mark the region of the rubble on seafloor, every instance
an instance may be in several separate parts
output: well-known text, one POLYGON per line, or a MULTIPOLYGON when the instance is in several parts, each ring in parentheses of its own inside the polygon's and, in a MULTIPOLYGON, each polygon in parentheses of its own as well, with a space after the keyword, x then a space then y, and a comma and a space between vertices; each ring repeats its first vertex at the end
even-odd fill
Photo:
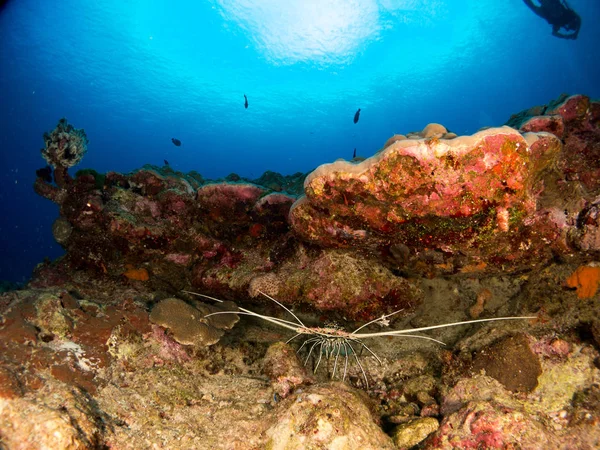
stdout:
POLYGON ((131 174, 80 172, 72 179, 58 161, 56 185, 38 178, 35 191, 59 204, 60 216, 52 230, 67 253, 55 262, 39 264, 29 285, 0 295, 0 446, 8 448, 221 449, 566 448, 592 449, 600 447, 600 217, 600 104, 578 94, 514 115, 507 127, 485 129, 471 136, 455 136, 437 123, 420 132, 393 136, 377 154, 362 161, 325 164, 309 174, 286 177, 267 172, 258 182, 231 175, 224 181, 206 181, 200 175, 147 166, 131 174), (331 320, 350 331, 371 320, 402 308, 402 313, 372 323, 364 333, 419 327, 479 318, 534 315, 534 319, 437 329, 423 334, 445 342, 445 346, 426 340, 387 335, 363 340, 369 351, 347 350, 331 359, 309 344, 296 354, 305 338, 288 329, 246 314, 245 309, 299 323, 263 293, 280 301, 310 327, 324 327, 331 320), (199 292, 227 301, 221 304, 183 291, 199 292))

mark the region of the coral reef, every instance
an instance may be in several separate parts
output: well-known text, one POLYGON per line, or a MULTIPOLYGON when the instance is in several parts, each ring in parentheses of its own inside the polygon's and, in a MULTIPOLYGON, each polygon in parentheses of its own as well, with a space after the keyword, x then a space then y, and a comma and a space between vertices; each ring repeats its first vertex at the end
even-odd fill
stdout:
POLYGON ((61 217, 56 226, 56 235, 68 252, 60 264, 69 270, 89 270, 103 276, 123 276, 132 281, 144 281, 154 288, 174 290, 194 288, 232 299, 250 295, 256 297, 260 289, 273 296, 283 296, 287 302, 317 302, 325 310, 346 310, 349 315, 365 317, 381 309, 390 312, 393 308, 410 307, 418 303, 419 295, 408 282, 395 276, 375 258, 356 257, 349 252, 313 248, 299 241, 288 224, 288 212, 295 199, 292 195, 273 191, 245 180, 233 183, 200 182, 190 175, 176 174, 169 169, 145 168, 128 175, 109 173, 103 178, 102 189, 98 189, 97 176, 82 170, 57 199, 61 208, 61 217), (324 278, 330 279, 328 285, 321 283, 324 278))
POLYGON ((377 154, 360 162, 339 161, 321 166, 307 176, 296 174, 287 178, 269 171, 255 181, 232 174, 225 180, 206 180, 196 173, 183 174, 170 169, 147 166, 130 174, 99 174, 92 170, 80 171, 75 179, 57 187, 37 178, 36 191, 59 204, 61 216, 55 234, 67 251, 60 263, 68 270, 90 270, 101 276, 124 276, 133 282, 142 280, 155 289, 198 289, 227 299, 258 298, 260 289, 290 304, 305 303, 318 310, 336 312, 352 319, 368 319, 403 307, 408 314, 423 300, 411 277, 520 271, 578 251, 600 251, 596 180, 599 104, 582 95, 562 98, 548 106, 535 108, 510 119, 511 127, 490 128, 468 136, 457 136, 438 124, 429 124, 423 131, 394 136, 377 154), (294 190, 303 179, 305 196, 294 190))
POLYGON ((63 118, 59 120, 55 129, 48 133, 44 133, 44 137, 45 148, 41 150, 42 155, 48 164, 56 169, 60 167, 72 167, 80 162, 87 150, 88 140, 84 129, 76 129, 63 118))
POLYGON ((540 179, 561 150, 560 140, 551 134, 523 135, 510 128, 487 129, 474 135, 447 139, 430 136, 430 129, 444 127, 430 125, 423 132, 421 138, 396 140, 374 156, 358 164, 343 161, 322 165, 307 177, 305 183, 306 196, 295 203, 290 212, 290 220, 295 231, 305 239, 322 246, 376 249, 392 254, 391 245, 404 244, 409 258, 428 253, 438 254, 438 269, 448 272, 477 264, 504 264, 507 268, 523 262, 542 259, 549 246, 540 244, 549 239, 555 240, 555 230, 542 230, 536 223, 536 203, 544 188, 540 179))
MULTIPOLYGON (((516 279, 503 275, 485 278, 423 279, 418 287, 428 294, 411 318, 393 326, 400 328, 467 319, 480 291, 489 291, 481 316, 492 316, 539 309, 539 320, 441 330, 432 335, 450 345, 446 348, 421 339, 379 338, 366 342, 382 361, 381 366, 372 355, 359 355, 370 382, 366 390, 359 366, 349 363, 347 384, 328 382, 333 363, 324 359, 313 375, 314 359, 305 368, 295 353, 299 345, 292 346, 282 343, 294 334, 247 316, 209 347, 174 340, 188 317, 177 323, 177 310, 183 303, 198 320, 208 321, 220 316, 205 317, 212 307, 201 302, 185 303, 123 278, 100 279, 80 270, 60 287, 30 288, 0 294, 0 437, 9 450, 24 442, 28 448, 151 448, 154 444, 173 449, 260 449, 286 442, 292 448, 325 447, 362 448, 408 448, 417 444, 426 449, 469 447, 533 446, 538 438, 558 448, 595 448, 600 439, 600 370, 596 364, 600 354, 593 329, 600 303, 600 294, 583 301, 563 281, 581 265, 578 261, 544 266, 516 279), (151 322, 161 309, 169 331, 151 322)), ((318 323, 318 316, 303 314, 303 322, 318 323)))
POLYGON ((78 164, 82 159, 87 150, 88 139, 83 129, 76 129, 62 117, 54 130, 49 133, 47 132, 43 135, 45 146, 41 151, 42 156, 48 164, 48 171, 51 165, 54 169, 54 180, 57 185, 52 185, 52 176, 44 176, 43 171, 38 171, 34 189, 36 193, 60 205, 66 200, 68 196, 74 194, 72 179, 68 172, 68 168, 78 164))
POLYGON ((547 132, 555 135, 563 140, 566 151, 561 153, 556 163, 562 170, 564 174, 563 183, 568 185, 569 182, 578 181, 584 189, 583 197, 587 202, 600 195, 600 147, 598 143, 600 139, 600 102, 594 101, 583 95, 568 96, 564 94, 548 105, 531 108, 511 117, 507 124, 524 132, 547 132))
POLYGON ((56 184, 41 176, 35 181, 35 191, 58 204, 60 215, 53 228, 54 237, 67 251, 58 261, 40 263, 27 287, 0 294, 0 446, 87 448, 257 449, 264 448, 540 448, 598 448, 600 441, 600 302, 598 268, 600 264, 599 103, 579 94, 519 113, 505 127, 482 130, 471 136, 457 136, 436 123, 421 131, 393 136, 375 156, 323 165, 310 174, 285 177, 269 171, 255 181, 232 174, 223 180, 206 180, 199 173, 147 166, 128 174, 81 171, 71 180, 65 163, 56 169, 56 184), (372 319, 381 318, 361 331, 372 333, 499 316, 536 315, 536 320, 507 321, 432 330, 426 335, 446 344, 397 336, 364 339, 369 350, 343 355, 346 384, 328 381, 337 363, 301 336, 251 315, 212 314, 224 305, 228 311, 240 307, 293 322, 291 311, 310 327, 337 326, 352 331, 372 319), (183 290, 194 290, 220 298, 226 303, 204 303, 183 290), (260 293, 274 297, 290 309, 286 311, 260 293), (381 316, 401 308, 402 312, 386 319, 381 316))

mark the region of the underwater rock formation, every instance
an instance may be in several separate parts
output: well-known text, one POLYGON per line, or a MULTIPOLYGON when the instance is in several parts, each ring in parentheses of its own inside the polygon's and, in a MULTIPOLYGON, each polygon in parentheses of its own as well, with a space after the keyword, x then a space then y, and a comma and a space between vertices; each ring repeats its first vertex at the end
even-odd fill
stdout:
MULTIPOLYGON (((48 197, 60 203, 60 229, 69 232, 56 235, 68 252, 57 267, 39 268, 51 279, 50 272, 68 273, 71 269, 92 271, 95 275, 118 277, 144 282, 157 289, 166 289, 174 293, 178 290, 191 288, 234 300, 250 295, 256 298, 258 289, 289 302, 309 301, 317 303, 322 310, 345 310, 349 316, 367 316, 379 311, 415 306, 418 302, 419 294, 406 280, 399 278, 374 258, 359 257, 343 250, 315 248, 302 243, 288 226, 288 211, 296 199, 295 195, 275 191, 245 180, 237 182, 208 182, 192 174, 175 173, 169 168, 148 167, 127 175, 114 173, 100 175, 93 171, 80 171, 59 197, 48 197)), ((280 178, 265 173, 261 180, 280 178)))
POLYGON ((91 271, 101 276, 122 277, 172 292, 191 288, 232 300, 260 296, 260 291, 289 303, 307 303, 320 311, 338 311, 348 318, 365 319, 403 308, 408 313, 421 303, 422 296, 409 277, 522 270, 577 251, 600 250, 600 208, 597 153, 600 141, 598 104, 584 96, 572 96, 511 118, 511 124, 520 128, 492 128, 459 138, 439 124, 429 124, 423 131, 393 136, 377 154, 361 162, 339 161, 323 165, 305 177, 301 174, 285 177, 268 171, 256 181, 230 175, 227 181, 207 181, 195 172, 184 174, 171 169, 148 166, 129 174, 80 171, 74 179, 56 187, 38 177, 35 191, 59 204, 61 232, 57 236, 68 253, 58 264, 64 268, 43 268, 50 279, 73 269, 91 271), (146 274, 142 279, 129 276, 131 267, 146 274), (304 196, 298 198, 297 185, 304 179, 304 196))
MULTIPOLYGON (((244 319, 211 347, 180 345, 150 321, 152 305, 168 306, 170 300, 144 284, 131 285, 119 279, 101 279, 81 271, 61 288, 26 289, 0 294, 0 434, 6 448, 147 448, 158 442, 167 449, 227 449, 294 448, 386 448, 419 446, 424 449, 534 447, 537 441, 556 448, 596 448, 600 438, 600 371, 597 362, 600 355, 591 322, 597 318, 600 295, 582 300, 574 289, 559 285, 577 268, 576 264, 561 263, 534 270, 526 277, 501 276, 483 281, 464 278, 429 280, 421 286, 426 292, 436 285, 440 296, 428 295, 410 322, 432 321, 430 314, 439 313, 451 322, 468 314, 469 296, 483 284, 497 297, 512 292, 517 299, 509 311, 519 312, 540 308, 539 320, 471 328, 457 327, 453 332, 432 335, 455 345, 445 348, 420 339, 369 339, 368 346, 381 360, 381 364, 370 354, 357 355, 372 387, 365 388, 358 363, 350 361, 346 383, 328 381, 334 361, 315 351, 306 366, 302 365, 309 351, 305 344, 300 363, 296 354, 301 336, 288 345, 281 342, 294 336, 266 322, 244 319), (476 361, 485 354, 510 362, 500 370, 476 361), (525 383, 512 383, 532 361, 536 367, 525 383), (319 370, 308 375, 320 358, 319 370), (443 283, 455 294, 449 297, 443 283)), ((489 315, 492 309, 490 298, 484 307, 489 315)), ((197 303, 194 314, 205 306, 197 303)))
POLYGON ((488 129, 469 137, 456 137, 437 124, 391 139, 381 152, 359 164, 337 163, 320 168, 306 179, 306 199, 296 200, 304 174, 285 177, 269 172, 254 181, 231 174, 226 180, 208 181, 195 172, 186 174, 149 166, 129 174, 81 171, 69 179, 66 166, 55 185, 40 176, 35 190, 58 204, 61 212, 52 232, 67 252, 61 259, 40 264, 27 287, 0 294, 0 444, 10 448, 163 448, 178 449, 343 448, 539 448, 597 448, 600 441, 600 293, 600 208, 595 173, 598 167, 598 103, 575 95, 522 114, 512 128, 488 129), (227 315, 205 317, 213 308, 180 291, 189 288, 233 300, 242 307, 282 319, 273 323, 254 317, 227 315), (385 332, 466 320, 513 315, 537 316, 532 320, 515 320, 426 331, 421 339, 404 339, 385 332), (333 348, 341 349, 339 337, 366 324, 363 352, 346 348, 336 356, 316 346, 327 326, 333 348), (309 329, 299 330, 295 318, 262 294, 282 300, 309 329), (345 384, 329 381, 336 370, 344 373, 345 384), (404 313, 385 318, 381 314, 402 308, 404 313), (366 318, 379 318, 368 326, 366 318))
POLYGON ((588 96, 580 95, 568 96, 564 94, 548 105, 533 107, 511 117, 507 124, 524 132, 549 132, 564 140, 565 150, 561 154, 557 163, 565 175, 565 181, 579 181, 585 189, 584 198, 589 201, 600 195, 600 102, 591 100, 588 96))
POLYGON ((322 165, 305 179, 306 196, 295 203, 290 212, 290 218, 294 231, 308 241, 327 247, 350 247, 393 254, 395 245, 405 246, 408 261, 426 253, 439 254, 433 264, 446 273, 479 264, 503 264, 507 267, 544 258, 549 249, 543 242, 556 238, 554 230, 541 230, 536 224, 536 202, 544 188, 542 178, 561 150, 560 140, 552 134, 523 135, 510 128, 486 129, 471 136, 443 139, 435 137, 397 140, 374 156, 358 164, 343 161, 322 165))

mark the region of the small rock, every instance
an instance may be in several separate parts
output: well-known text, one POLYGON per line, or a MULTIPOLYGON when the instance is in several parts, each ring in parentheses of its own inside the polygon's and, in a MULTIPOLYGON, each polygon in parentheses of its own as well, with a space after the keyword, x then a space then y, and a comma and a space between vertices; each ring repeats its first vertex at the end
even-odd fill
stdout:
POLYGON ((266 432, 268 439, 264 448, 275 450, 327 449, 362 450, 393 450, 394 446, 390 437, 385 434, 375 421, 362 393, 342 383, 329 383, 322 385, 309 387, 301 393, 293 394, 281 403, 281 408, 273 419, 274 424, 266 432))
POLYGON ((308 374, 305 368, 296 355, 296 351, 288 344, 281 342, 277 342, 269 347, 265 356, 263 364, 265 374, 271 379, 273 389, 283 398, 287 397, 294 388, 303 384, 310 384, 314 383, 314 378, 308 374))
POLYGON ((396 426, 392 432, 392 438, 396 446, 401 449, 413 447, 422 441, 430 434, 439 428, 439 424, 436 419, 429 417, 415 419, 403 424, 396 426))
POLYGON ((35 302, 36 316, 34 320, 35 325, 39 327, 43 333, 63 337, 70 335, 73 330, 73 321, 68 312, 62 305, 61 299, 51 294, 42 294, 35 302))
POLYGON ((538 385, 538 377, 542 374, 541 365, 538 357, 531 349, 527 338, 523 333, 504 339, 480 351, 474 359, 472 369, 475 374, 483 370, 485 374, 497 380, 512 392, 531 392, 538 385))

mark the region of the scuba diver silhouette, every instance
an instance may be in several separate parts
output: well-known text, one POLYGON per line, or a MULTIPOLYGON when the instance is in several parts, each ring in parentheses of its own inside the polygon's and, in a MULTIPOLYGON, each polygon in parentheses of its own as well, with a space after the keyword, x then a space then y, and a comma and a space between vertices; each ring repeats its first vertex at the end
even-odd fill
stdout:
POLYGON ((569 7, 565 0, 537 0, 539 6, 534 4, 533 0, 523 0, 526 5, 537 15, 545 19, 548 23, 552 25, 552 35, 556 37, 567 39, 577 39, 581 24, 581 18, 574 10, 569 7))

